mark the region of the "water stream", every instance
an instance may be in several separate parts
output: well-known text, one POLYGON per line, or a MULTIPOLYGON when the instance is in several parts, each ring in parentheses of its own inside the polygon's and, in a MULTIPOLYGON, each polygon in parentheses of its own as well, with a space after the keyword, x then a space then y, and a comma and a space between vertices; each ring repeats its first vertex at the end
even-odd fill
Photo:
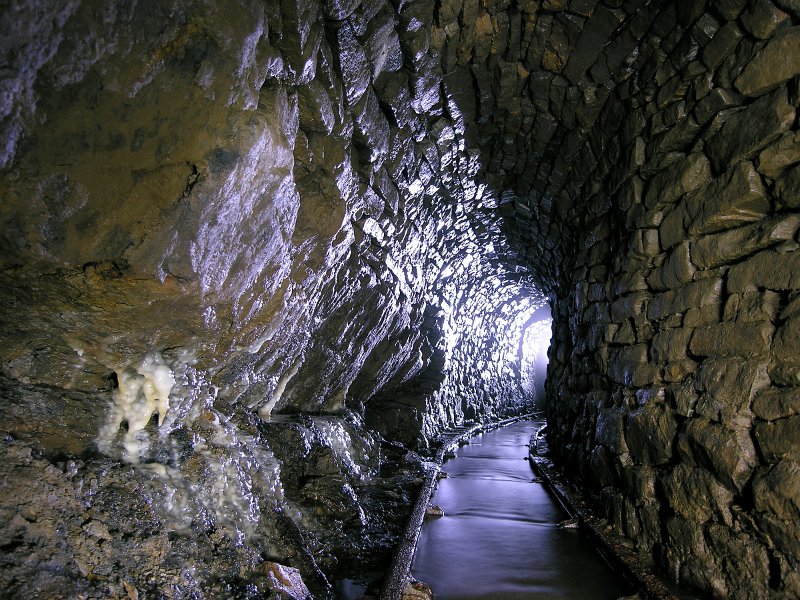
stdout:
POLYGON ((443 469, 449 476, 441 480, 431 502, 444 510, 444 517, 426 521, 423 526, 412 566, 412 575, 431 586, 437 599, 527 599, 574 598, 584 600, 613 600, 630 592, 587 541, 576 530, 558 526, 568 516, 541 484, 537 482, 526 457, 528 443, 532 434, 543 423, 532 421, 522 421, 473 437, 468 444, 459 448, 455 457, 445 462, 443 469))

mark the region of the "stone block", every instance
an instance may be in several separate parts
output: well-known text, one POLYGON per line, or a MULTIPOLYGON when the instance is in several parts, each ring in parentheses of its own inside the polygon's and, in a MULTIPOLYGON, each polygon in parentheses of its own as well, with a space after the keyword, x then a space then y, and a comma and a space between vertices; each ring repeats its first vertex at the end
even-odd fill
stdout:
POLYGON ((724 309, 723 320, 730 321, 775 321, 780 307, 780 294, 769 291, 762 292, 751 292, 740 294, 733 294, 729 295, 724 309))
POLYGON ((719 304, 721 300, 722 278, 710 278, 688 284, 678 289, 665 292, 661 294, 654 295, 647 307, 647 317, 652 320, 659 320, 675 314, 684 313, 688 308, 705 306, 711 304, 719 304))
POLYGON ((660 465, 668 463, 672 458, 672 449, 677 430, 677 423, 671 410, 664 403, 648 403, 628 415, 625 436, 629 451, 634 462, 643 465, 660 465))
POLYGON ((780 203, 784 208, 795 209, 800 208, 800 166, 791 169, 783 178, 779 179, 775 186, 775 192, 780 201, 780 203))
POLYGON ((727 287, 729 293, 751 292, 766 288, 772 290, 791 290, 800 288, 800 251, 788 252, 784 253, 770 250, 766 250, 759 253, 747 260, 730 268, 728 272, 727 287))
POLYGON ((763 356, 768 355, 775 327, 769 322, 725 322, 718 324, 696 329, 692 337, 689 347, 692 354, 699 356, 737 356, 741 357, 756 356, 763 356))
POLYGON ((624 489, 627 495, 635 505, 639 506, 646 502, 651 501, 655 496, 656 472, 654 468, 649 466, 640 466, 633 468, 627 468, 622 472, 624 489))
POLYGON ((690 259, 689 250, 689 242, 685 241, 673 249, 662 266, 653 272, 647 280, 649 285, 656 290, 664 290, 677 288, 692 281, 696 268, 690 259))
POLYGON ((763 150, 759 155, 758 160, 758 168, 759 172, 766 176, 774 179, 780 176, 786 168, 796 163, 800 162, 800 132, 787 132, 779 138, 771 145, 763 150))
POLYGON ((656 381, 659 375, 659 368, 647 362, 647 344, 637 344, 618 348, 612 348, 609 353, 609 376, 612 380, 630 387, 641 387, 652 384, 656 381))
POLYGON ((771 209, 760 177, 750 162, 744 162, 729 170, 712 185, 685 199, 691 220, 688 230, 689 234, 693 236, 705 234, 732 228, 748 223, 761 220, 771 209))
POLYGON ((789 28, 775 35, 768 43, 748 64, 735 81, 736 88, 742 93, 748 96, 758 96, 776 87, 800 74, 800 26, 789 28))
POLYGON ((800 414, 800 387, 772 387, 761 390, 755 395, 752 408, 754 414, 759 418, 767 421, 771 421, 795 415, 800 414))
POLYGON ((711 171, 708 159, 701 153, 694 153, 677 162, 654 177, 649 183, 644 202, 646 207, 650 209, 673 202, 682 195, 703 186, 711 181, 711 171))
POLYGON ((657 333, 653 338, 651 342, 651 353, 654 361, 660 363, 664 363, 682 360, 687 358, 687 351, 690 339, 694 329, 686 328, 678 328, 657 333))
POLYGON ((758 360, 743 360, 739 358, 717 358, 704 360, 695 376, 695 389, 702 394, 694 407, 695 413, 715 421, 732 421, 742 414, 746 414, 756 393, 770 385, 770 380, 767 370, 767 362, 758 360))
POLYGON ((699 269, 708 269, 731 263, 774 245, 793 239, 800 224, 800 215, 788 215, 790 216, 768 218, 756 224, 742 227, 721 233, 706 236, 692 242, 691 249, 691 260, 699 269))
POLYGON ((628 451, 624 435, 624 423, 625 411, 619 407, 611 407, 606 409, 601 409, 598 414, 595 429, 595 441, 603 445, 615 454, 620 454, 628 451))
POLYGON ((666 250, 670 248, 684 240, 688 237, 688 229, 691 218, 685 201, 674 206, 666 215, 660 224, 658 230, 662 248, 666 250))
POLYGON ((723 124, 719 132, 706 143, 706 150, 716 171, 721 172, 734 162, 741 159, 747 159, 779 137, 792 126, 795 116, 795 108, 789 104, 786 89, 780 88, 758 99, 743 110, 729 117, 723 124))
POLYGON ((333 107, 327 91, 319 81, 315 79, 305 86, 297 86, 300 127, 304 132, 313 132, 328 135, 332 132, 335 122, 333 107))
POLYGON ((800 521, 800 463, 790 460, 782 460, 768 469, 759 469, 753 479, 753 497, 756 510, 771 513, 786 522, 795 522, 800 521))
POLYGON ((800 415, 795 415, 786 418, 764 422, 757 422, 754 427, 755 437, 760 451, 765 460, 771 463, 775 463, 783 459, 789 459, 795 461, 800 460, 800 415))
MULTIPOLYGON (((757 538, 747 532, 732 528, 730 523, 711 523, 706 530, 706 537, 710 547, 714 548, 715 554, 731 565, 722 567, 726 578, 731 590, 752 590, 755 582, 762 582, 769 581, 771 576, 770 557, 760 534, 757 538)), ((762 583, 755 594, 747 593, 746 596, 767 598, 772 596, 772 591, 762 583)), ((738 595, 734 592, 731 597, 738 595)))
POLYGON ((721 322, 720 314, 721 310, 720 305, 715 303, 697 307, 690 307, 683 316, 683 326, 689 328, 693 328, 702 326, 715 324, 721 322))
POLYGON ((700 418, 690 419, 679 437, 678 450, 685 464, 708 469, 720 483, 730 490, 741 492, 751 475, 753 468, 759 463, 751 437, 749 428, 731 428, 723 424, 719 424, 700 418))
POLYGON ((338 30, 336 42, 342 74, 342 80, 344 84, 347 101, 351 107, 359 100, 368 87, 371 76, 371 66, 364 49, 359 42, 350 25, 345 25, 338 30))
POLYGON ((748 0, 713 0, 710 4, 724 19, 731 21, 737 18, 747 5, 748 0))
POLYGON ((789 22, 789 16, 778 8, 771 2, 767 0, 756 0, 750 4, 749 9, 743 13, 740 19, 746 30, 757 39, 768 39, 778 27, 789 22))
POLYGON ((356 125, 354 133, 354 140, 369 149, 369 161, 379 168, 388 153, 388 145, 390 133, 390 126, 381 108, 374 92, 369 88, 363 95, 352 111, 355 115, 356 125))
POLYGON ((743 33, 735 21, 730 21, 716 32, 714 36, 704 49, 702 55, 702 61, 710 70, 714 70, 730 55, 734 52, 740 41, 743 36, 743 33))
POLYGON ((694 113, 698 123, 704 125, 721 111, 742 104, 742 98, 737 92, 723 88, 715 88, 698 103, 694 110, 694 113))
POLYGON ((666 498, 669 505, 677 514, 694 523, 704 523, 716 516, 727 522, 731 522, 730 507, 733 500, 733 492, 720 484, 708 470, 700 468, 693 468, 685 464, 680 464, 665 476, 661 480, 666 498))
POLYGON ((683 381, 688 376, 696 372, 698 365, 695 361, 688 359, 684 359, 678 361, 667 363, 662 370, 662 377, 665 383, 675 383, 683 381))
POLYGON ((647 302, 651 298, 651 294, 640 291, 629 294, 618 299, 611 304, 610 315, 612 322, 619 323, 626 321, 627 319, 643 313, 646 309, 647 302))

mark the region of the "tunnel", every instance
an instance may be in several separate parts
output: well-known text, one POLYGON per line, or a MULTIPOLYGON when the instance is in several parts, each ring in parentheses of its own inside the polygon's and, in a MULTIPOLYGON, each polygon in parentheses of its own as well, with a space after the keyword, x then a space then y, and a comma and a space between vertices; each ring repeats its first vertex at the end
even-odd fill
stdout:
POLYGON ((551 459, 601 521, 662 578, 705 598, 796 598, 800 596, 800 158, 800 4, 795 0, 137 0, 19 0, 0 5, 0 431, 0 585, 7 597, 268 598, 275 579, 301 578, 313 598, 332 597, 335 581, 378 578, 389 561, 428 461, 448 431, 542 411, 551 459))

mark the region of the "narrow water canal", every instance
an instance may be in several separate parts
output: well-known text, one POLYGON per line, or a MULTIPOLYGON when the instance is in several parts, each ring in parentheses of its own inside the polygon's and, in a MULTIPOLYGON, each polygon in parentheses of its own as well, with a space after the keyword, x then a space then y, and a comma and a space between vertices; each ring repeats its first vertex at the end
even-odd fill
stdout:
POLYGON ((445 516, 424 522, 412 567, 412 575, 431 586, 437 599, 529 599, 572 598, 584 600, 613 600, 630 592, 577 530, 558 527, 568 516, 541 484, 534 482, 534 475, 527 459, 527 442, 542 422, 522 421, 473 437, 468 444, 459 448, 455 457, 445 462, 443 469, 449 476, 441 481, 430 502, 443 508, 445 516))

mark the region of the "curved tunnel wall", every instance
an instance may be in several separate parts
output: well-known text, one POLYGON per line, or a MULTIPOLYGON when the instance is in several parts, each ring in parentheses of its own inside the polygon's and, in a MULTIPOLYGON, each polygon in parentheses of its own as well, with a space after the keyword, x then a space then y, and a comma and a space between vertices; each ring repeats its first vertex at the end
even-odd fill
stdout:
POLYGON ((795 330, 798 249, 797 178, 798 35, 796 6, 785 3, 752 2, 680 3, 646 5, 624 15, 610 45, 594 48, 595 57, 578 57, 583 32, 562 70, 550 82, 577 81, 579 104, 598 114, 592 125, 564 133, 564 123, 556 126, 557 148, 548 147, 538 176, 542 181, 511 215, 511 231, 527 242, 533 256, 552 245, 559 259, 551 263, 554 285, 554 335, 550 358, 547 404, 550 446, 567 470, 582 477, 587 491, 615 529, 633 538, 674 580, 690 584, 715 597, 790 597, 797 594, 799 548, 796 539, 798 511, 796 413, 798 339, 795 330), (552 202, 551 216, 530 227, 528 214, 552 202))

